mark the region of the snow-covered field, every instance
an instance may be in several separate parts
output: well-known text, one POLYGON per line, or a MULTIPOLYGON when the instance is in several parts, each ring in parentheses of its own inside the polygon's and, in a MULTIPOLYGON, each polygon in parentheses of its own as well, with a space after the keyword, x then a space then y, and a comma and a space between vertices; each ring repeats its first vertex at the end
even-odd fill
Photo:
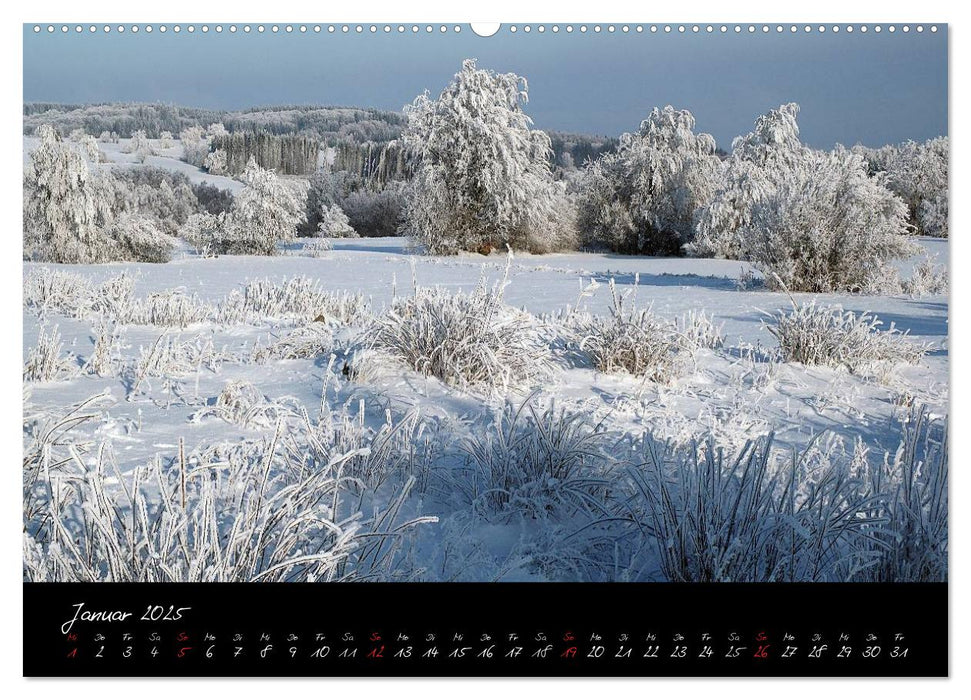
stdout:
MULTIPOLYGON (((619 514, 624 508, 623 488, 610 482, 629 464, 643 434, 682 446, 711 437, 729 452, 772 431, 777 455, 792 455, 822 444, 878 462, 898 449, 913 406, 925 405, 934 419, 946 416, 948 408, 947 298, 796 294, 795 299, 869 312, 931 347, 919 365, 900 365, 878 374, 778 361, 769 315, 794 303, 787 295, 765 291, 747 264, 725 260, 652 258, 583 253, 514 257, 503 301, 528 313, 550 348, 552 370, 540 381, 503 390, 463 390, 384 357, 358 353, 361 335, 394 299, 413 295, 413 285, 465 292, 500 281, 508 261, 503 255, 442 257, 412 255, 405 239, 334 239, 333 250, 310 256, 299 242, 277 257, 183 257, 167 264, 114 264, 91 266, 24 264, 25 277, 38 279, 45 269, 82 277, 93 289, 122 274, 134 278, 133 300, 179 289, 200 318, 182 328, 123 321, 99 375, 91 364, 98 324, 96 313, 24 306, 24 360, 45 333, 58 329, 66 361, 56 380, 25 382, 25 421, 54 421, 74 405, 98 394, 102 397, 84 409, 95 417, 70 428, 57 445, 74 442, 78 463, 95 470, 101 446, 110 451, 119 474, 104 481, 113 489, 157 458, 171 475, 213 457, 212 445, 247 441, 281 443, 301 425, 353 426, 373 456, 386 449, 390 473, 364 476, 352 489, 365 524, 386 507, 414 476, 399 517, 433 516, 405 529, 378 578, 437 580, 663 579, 658 543, 648 536, 635 545, 619 514), (554 503, 538 509, 482 506, 489 498, 477 482, 476 447, 498 445, 503 407, 527 402, 539 417, 549 405, 592 426, 590 453, 576 463, 597 465, 599 484, 588 489, 609 512, 554 503), (610 279, 626 300, 672 321, 699 309, 712 316, 724 335, 722 347, 698 349, 685 373, 666 384, 621 373, 603 373, 560 337, 559 324, 570 309, 606 316, 611 308, 610 279), (218 309, 248 281, 266 279, 279 285, 300 276, 324 292, 362 295, 362 302, 346 313, 300 311, 227 320, 218 309), (298 359, 280 359, 279 340, 296 331, 310 334, 312 349, 298 359), (224 389, 232 382, 247 382, 257 390, 240 412, 228 411, 224 389)), ((920 243, 934 262, 948 264, 947 241, 926 239, 920 243)), ((112 161, 127 157, 103 144, 112 161)), ((914 266, 911 260, 900 267, 905 279, 914 266)), ((556 492, 555 476, 540 491, 556 492)))

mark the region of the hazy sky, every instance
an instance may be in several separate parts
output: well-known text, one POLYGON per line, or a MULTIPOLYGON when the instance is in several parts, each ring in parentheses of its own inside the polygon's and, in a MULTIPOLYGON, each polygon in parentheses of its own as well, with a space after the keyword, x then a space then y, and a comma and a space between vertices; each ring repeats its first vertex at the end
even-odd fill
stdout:
POLYGON ((826 32, 769 34, 643 33, 510 33, 504 29, 489 39, 476 36, 465 26, 460 34, 365 33, 214 33, 73 33, 35 34, 29 24, 24 27, 24 100, 65 102, 148 101, 221 108, 282 104, 367 106, 398 110, 426 88, 437 95, 468 56, 478 58, 480 67, 521 74, 529 80, 529 113, 539 128, 612 135, 633 130, 654 106, 672 105, 693 111, 700 130, 711 132, 721 146, 729 149, 732 137, 749 131, 757 115, 782 103, 796 100, 802 107, 799 119, 804 140, 815 147, 830 147, 835 143, 877 145, 909 139, 923 139, 947 133, 947 30, 942 25, 938 32, 826 32))

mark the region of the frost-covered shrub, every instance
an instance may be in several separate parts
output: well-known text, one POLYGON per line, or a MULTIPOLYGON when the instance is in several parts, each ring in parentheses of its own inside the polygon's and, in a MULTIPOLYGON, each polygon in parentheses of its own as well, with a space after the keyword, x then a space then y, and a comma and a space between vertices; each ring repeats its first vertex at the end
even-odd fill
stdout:
POLYGON ((358 237, 357 232, 350 226, 348 217, 337 205, 322 208, 316 233, 320 236, 335 238, 354 238, 358 237))
POLYGON ((55 326, 49 332, 43 327, 39 328, 37 344, 29 350, 23 369, 23 382, 46 382, 73 377, 77 374, 78 367, 75 358, 70 355, 63 355, 63 344, 57 327, 55 326))
POLYGON ((223 239, 224 253, 238 255, 275 255, 278 243, 292 241, 296 235, 296 228, 302 219, 301 208, 293 191, 272 172, 260 168, 252 158, 241 178, 246 186, 234 198, 233 205, 226 220, 223 239))
POLYGON ((179 230, 179 236, 193 247, 199 256, 206 257, 213 257, 225 250, 224 235, 226 224, 226 218, 224 214, 215 215, 205 212, 189 216, 185 223, 179 230))
POLYGON ((477 69, 475 60, 465 60, 460 71, 436 100, 421 94, 406 110, 409 122, 402 140, 421 160, 412 184, 412 193, 405 210, 403 231, 412 236, 433 253, 449 254, 463 250, 474 251, 485 245, 540 252, 572 247, 574 240, 573 211, 561 184, 553 181, 549 160, 551 145, 547 134, 531 129, 531 119, 522 111, 527 99, 527 82, 519 76, 477 69))
POLYGON ((333 322, 348 324, 359 323, 368 312, 368 301, 361 294, 333 293, 322 290, 316 281, 306 277, 296 277, 276 283, 269 279, 248 280, 242 289, 233 289, 218 307, 217 319, 225 324, 261 323, 268 319, 280 319, 333 322))
POLYGON ((209 152, 209 144, 205 136, 205 132, 200 126, 193 126, 183 130, 180 134, 180 139, 183 149, 183 160, 199 168, 203 167, 206 158, 209 152))
POLYGON ((910 277, 902 282, 902 293, 915 297, 934 295, 947 295, 949 290, 949 277, 947 267, 941 264, 936 264, 925 258, 916 265, 910 277))
POLYGON ((696 209, 708 203, 718 182, 721 164, 715 152, 715 141, 708 133, 694 134, 695 119, 690 112, 667 106, 663 110, 655 108, 636 134, 622 134, 618 149, 590 164, 578 181, 578 226, 587 245, 604 245, 618 252, 649 254, 679 254, 682 246, 693 239, 693 217, 696 209))
POLYGON ((750 261, 765 275, 768 286, 814 292, 846 291, 869 292, 881 287, 892 260, 910 255, 916 250, 908 235, 905 204, 884 186, 885 176, 870 176, 863 158, 840 147, 830 152, 813 151, 800 143, 796 117, 798 106, 792 103, 759 118, 753 132, 735 141, 722 184, 710 204, 698 210, 696 217, 696 239, 686 249, 696 255, 727 257, 750 261))
POLYGON ((464 388, 482 387, 496 389, 528 385, 545 376, 549 367, 549 351, 541 336, 536 319, 525 312, 507 306, 503 301, 504 280, 491 289, 480 283, 474 291, 453 293, 442 289, 417 288, 413 297, 396 299, 388 309, 376 319, 366 332, 364 344, 372 349, 384 352, 421 374, 434 376, 447 383, 464 388))
POLYGON ((794 305, 790 311, 780 311, 772 317, 768 330, 778 341, 783 361, 798 362, 808 365, 822 365, 847 368, 852 373, 879 364, 918 363, 928 350, 927 345, 915 343, 909 339, 908 333, 897 330, 892 322, 888 329, 881 329, 883 322, 868 312, 858 314, 835 307, 818 306, 813 302, 794 305))
POLYGON ((316 258, 323 257, 327 253, 333 250, 333 245, 330 240, 323 238, 313 238, 306 241, 300 250, 303 255, 316 258))
POLYGON ((163 131, 159 134, 160 148, 164 149, 168 149, 173 147, 174 143, 174 139, 173 134, 169 131, 163 131))
POLYGON ((946 237, 948 233, 948 191, 949 137, 939 137, 922 143, 908 141, 898 145, 890 145, 877 149, 856 148, 867 160, 872 171, 886 173, 886 186, 903 199, 908 208, 910 221, 919 234, 931 236, 946 237))
POLYGON ((110 234, 116 250, 111 256, 112 260, 135 261, 154 263, 168 262, 176 245, 175 239, 163 233, 156 225, 154 221, 144 216, 124 214, 111 224, 110 234))
POLYGON ((606 511, 605 503, 609 484, 607 476, 612 461, 606 456, 607 439, 583 413, 569 413, 552 405, 542 410, 537 408, 534 394, 519 406, 507 402, 492 424, 480 434, 466 440, 462 447, 470 468, 469 483, 460 485, 476 511, 486 514, 518 514, 534 518, 571 516, 579 511, 601 515, 606 511))

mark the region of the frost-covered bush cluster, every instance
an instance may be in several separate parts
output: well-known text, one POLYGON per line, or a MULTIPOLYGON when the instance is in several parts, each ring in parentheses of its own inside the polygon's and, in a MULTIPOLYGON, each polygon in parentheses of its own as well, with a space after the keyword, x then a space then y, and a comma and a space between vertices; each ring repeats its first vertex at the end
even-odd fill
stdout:
POLYGON ((909 340, 907 332, 901 332, 892 324, 886 329, 880 328, 885 324, 867 311, 859 314, 828 306, 817 306, 816 301, 795 305, 788 311, 780 311, 772 317, 767 329, 778 341, 783 361, 845 368, 853 373, 878 364, 918 363, 928 350, 928 346, 909 340))
POLYGON ((333 166, 319 170, 311 176, 307 195, 306 222, 302 229, 305 234, 312 235, 319 230, 325 212, 338 208, 347 216, 349 226, 360 236, 397 236, 402 222, 402 213, 408 194, 408 185, 400 180, 373 182, 343 170, 334 170, 333 166))
POLYGON ((791 103, 760 117, 753 132, 736 140, 726 164, 723 179, 712 200, 696 212, 695 239, 686 248, 695 255, 726 257, 750 261, 765 274, 767 285, 802 291, 872 291, 888 274, 890 261, 912 254, 916 247, 907 237, 906 205, 885 186, 885 176, 871 176, 863 158, 840 147, 830 152, 815 151, 800 143, 797 121, 798 106, 791 103))
POLYGON ((898 145, 890 145, 877 149, 856 148, 867 160, 873 171, 886 173, 886 185, 906 203, 911 223, 921 235, 948 237, 948 169, 950 144, 948 137, 939 137, 922 143, 908 141, 898 145))
MULTIPOLYGON (((449 384, 465 388, 505 389, 527 386, 546 375, 549 368, 549 349, 542 336, 536 319, 527 313, 508 306, 503 301, 505 278, 490 288, 483 281, 471 292, 451 292, 436 288, 416 288, 414 296, 396 299, 384 313, 378 316, 366 332, 364 344, 370 348, 387 354, 419 373, 434 376, 449 384)), ((376 361, 375 357, 364 355, 371 361, 376 361)))
POLYGON ((23 257, 28 260, 68 263, 95 263, 118 261, 167 262, 177 245, 174 235, 201 206, 187 178, 152 167, 127 167, 110 171, 100 167, 97 144, 81 143, 64 141, 49 126, 39 129, 40 145, 30 152, 30 161, 24 172, 24 192, 23 257))
POLYGON ((614 251, 655 255, 678 255, 683 245, 692 241, 694 211, 709 202, 719 179, 721 164, 715 153, 715 140, 708 134, 694 134, 695 121, 690 112, 667 106, 663 110, 655 108, 636 133, 622 135, 617 150, 592 163, 584 172, 578 184, 578 225, 586 242, 592 245, 605 245, 614 251))
POLYGON ((464 250, 475 251, 486 245, 539 252, 573 247, 575 238, 573 212, 561 184, 553 180, 549 162, 551 147, 548 135, 530 128, 532 121, 523 110, 528 94, 525 78, 478 69, 474 60, 466 60, 453 80, 436 99, 422 94, 406 110, 409 122, 403 137, 405 144, 421 157, 404 214, 404 230, 435 254, 452 254, 464 250))
POLYGON ((293 241, 297 233, 297 227, 303 220, 303 212, 296 191, 271 171, 261 168, 252 159, 241 176, 245 186, 233 199, 228 211, 216 214, 205 212, 190 216, 179 233, 202 255, 207 256, 224 254, 235 255, 276 255, 278 244, 293 241))
POLYGON ((373 493, 351 492, 352 479, 344 474, 344 464, 367 451, 371 436, 365 434, 345 452, 327 451, 328 430, 313 430, 314 448, 307 445, 311 430, 297 422, 286 431, 279 424, 272 437, 256 441, 206 446, 187 452, 181 439, 177 456, 157 458, 122 475, 114 455, 106 444, 89 456, 58 442, 71 427, 94 417, 81 411, 84 405, 51 424, 31 424, 24 459, 24 581, 208 581, 324 581, 395 578, 402 565, 401 545, 414 530, 437 521, 432 517, 401 518, 401 507, 414 485, 414 479, 399 479, 388 505, 362 513, 373 493), (321 447, 329 458, 320 461, 321 447))
POLYGON ((354 238, 358 237, 357 232, 350 226, 348 216, 337 205, 322 208, 317 227, 317 233, 319 236, 335 238, 354 238))
POLYGON ((902 290, 905 294, 916 297, 935 295, 947 295, 949 290, 948 270, 945 265, 933 263, 930 259, 925 259, 916 264, 910 277, 902 281, 902 290))

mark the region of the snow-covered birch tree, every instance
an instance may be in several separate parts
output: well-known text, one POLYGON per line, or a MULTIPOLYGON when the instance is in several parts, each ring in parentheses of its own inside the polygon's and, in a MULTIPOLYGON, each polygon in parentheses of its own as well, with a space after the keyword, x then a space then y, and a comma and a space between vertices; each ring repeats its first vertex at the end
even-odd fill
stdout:
POLYGON ((562 184, 554 182, 550 167, 551 143, 546 133, 531 128, 532 120, 523 112, 529 96, 526 79, 511 73, 501 74, 477 68, 475 59, 467 59, 450 84, 433 100, 426 92, 405 108, 409 122, 402 140, 421 160, 414 180, 412 195, 404 213, 403 230, 434 253, 454 253, 461 250, 476 250, 485 245, 541 252, 574 245, 573 211, 562 184))

